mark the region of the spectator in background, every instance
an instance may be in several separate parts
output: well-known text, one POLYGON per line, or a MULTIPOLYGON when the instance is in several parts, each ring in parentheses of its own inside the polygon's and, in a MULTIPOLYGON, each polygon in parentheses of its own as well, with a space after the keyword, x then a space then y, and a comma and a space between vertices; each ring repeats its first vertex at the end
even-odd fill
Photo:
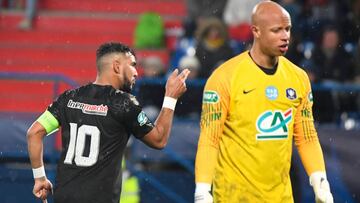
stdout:
POLYGON ((194 35, 195 30, 196 30, 198 25, 205 19, 211 17, 215 17, 219 19, 222 19, 225 6, 228 0, 186 0, 187 12, 189 17, 185 19, 184 25, 185 31, 188 35, 194 35))
POLYGON ((33 28, 33 24, 36 12, 37 4, 37 0, 26 0, 25 15, 24 19, 22 20, 18 26, 19 29, 24 30, 29 30, 33 28))
POLYGON ((190 70, 191 71, 189 75, 188 74, 188 79, 197 79, 199 74, 200 68, 200 63, 198 59, 194 56, 191 56, 187 55, 181 58, 179 63, 179 67, 181 70, 186 68, 190 70))
POLYGON ((230 38, 234 40, 240 44, 237 45, 242 45, 242 49, 239 49, 241 53, 244 49, 244 44, 251 41, 252 37, 250 26, 250 18, 252 9, 257 3, 262 0, 228 0, 224 12, 223 17, 224 21, 229 28, 229 32, 230 38))
POLYGON ((206 17, 204 18, 212 17, 216 17, 220 19, 222 18, 225 6, 226 6, 227 0, 221 0, 223 1, 215 0, 186 0, 187 10, 188 14, 192 19, 196 19, 206 17))
POLYGON ((177 40, 175 48, 172 54, 171 53, 170 66, 168 70, 169 75, 176 67, 179 67, 179 63, 181 58, 187 55, 193 55, 195 54, 195 50, 196 40, 193 35, 194 35, 194 30, 196 27, 195 22, 188 22, 184 21, 183 24, 183 28, 185 32, 177 40))
POLYGON ((353 59, 350 53, 345 50, 342 42, 340 34, 337 28, 332 26, 329 26, 324 29, 320 43, 317 44, 314 50, 312 59, 313 61, 316 73, 316 81, 325 81, 329 80, 331 81, 338 82, 353 81, 353 59))
POLYGON ((229 59, 234 56, 233 50, 230 46, 226 25, 220 20, 216 18, 208 18, 201 23, 196 32, 197 44, 195 50, 195 54, 200 62, 201 70, 200 68, 199 77, 202 78, 208 78, 214 69, 220 65, 223 62, 229 59))
POLYGON ((195 32, 199 26, 201 24, 209 18, 215 18, 222 19, 225 6, 226 6, 227 0, 220 0, 222 1, 214 0, 186 0, 186 4, 188 17, 184 19, 183 24, 184 34, 177 40, 177 44, 174 52, 171 58, 171 65, 169 71, 170 73, 173 69, 172 68, 178 67, 179 61, 183 56, 188 55, 193 55, 194 49, 197 42, 195 38, 194 39, 195 32))
POLYGON ((150 78, 163 77, 165 73, 165 67, 162 61, 159 57, 155 56, 150 56, 143 59, 141 64, 142 64, 143 69, 144 73, 143 72, 143 77, 148 78, 150 78))
POLYGON ((337 26, 342 29, 339 31, 343 33, 343 39, 346 41, 355 41, 359 31, 355 32, 354 23, 357 20, 351 12, 352 6, 350 1, 326 0, 302 0, 302 11, 298 20, 298 26, 301 31, 304 38, 309 40, 320 37, 318 30, 321 30, 330 23, 337 26))
MULTIPOLYGON (((198 119, 201 111, 201 107, 203 87, 202 85, 188 85, 187 88, 187 94, 184 94, 178 101, 177 110, 176 108, 175 114, 176 116, 181 117, 193 118, 198 119)), ((200 64, 198 60, 195 56, 188 56, 188 55, 181 58, 179 64, 179 69, 181 70, 185 69, 185 68, 190 70, 191 71, 188 77, 189 82, 197 82, 193 79, 197 79, 200 69, 200 64)))
POLYGON ((225 23, 230 26, 235 26, 244 23, 248 24, 250 27, 250 18, 252 10, 252 9, 257 3, 261 1, 262 0, 241 0, 243 1, 235 0, 228 0, 224 11, 223 18, 225 23))
MULTIPOLYGON (((309 69, 314 71, 314 82, 332 85, 339 83, 352 82, 354 78, 354 60, 351 55, 344 48, 340 34, 336 28, 332 26, 327 26, 324 30, 318 44, 315 46, 311 60, 313 66, 309 69)), ((355 107, 354 99, 350 99, 352 96, 345 92, 340 92, 338 93, 326 91, 314 91, 314 97, 317 101, 314 106, 314 114, 316 119, 320 122, 333 122, 338 116, 335 112, 340 113, 346 111, 352 111, 355 107)))

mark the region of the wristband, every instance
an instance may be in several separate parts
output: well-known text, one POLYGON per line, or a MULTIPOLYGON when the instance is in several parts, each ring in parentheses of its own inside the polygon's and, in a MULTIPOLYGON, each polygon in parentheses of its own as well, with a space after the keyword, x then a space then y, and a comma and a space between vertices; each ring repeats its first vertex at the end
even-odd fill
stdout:
POLYGON ((163 103, 162 108, 168 108, 172 110, 174 110, 177 102, 177 99, 175 99, 171 97, 165 96, 164 99, 163 103))
POLYGON ((34 180, 36 178, 46 177, 44 166, 41 166, 41 167, 34 169, 32 169, 33 173, 34 180))

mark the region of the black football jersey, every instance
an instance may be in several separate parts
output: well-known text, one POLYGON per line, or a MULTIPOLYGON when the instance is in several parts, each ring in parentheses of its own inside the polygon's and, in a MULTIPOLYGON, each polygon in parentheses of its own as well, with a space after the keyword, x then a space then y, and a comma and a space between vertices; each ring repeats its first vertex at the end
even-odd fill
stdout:
POLYGON ((136 99, 133 95, 117 90, 110 86, 102 86, 93 84, 89 84, 76 89, 67 91, 61 95, 47 108, 60 123, 62 134, 62 150, 60 159, 58 163, 54 197, 55 203, 72 203, 91 202, 118 203, 120 198, 122 177, 121 168, 123 153, 130 135, 132 134, 137 138, 141 138, 153 129, 153 125, 144 112, 136 99))

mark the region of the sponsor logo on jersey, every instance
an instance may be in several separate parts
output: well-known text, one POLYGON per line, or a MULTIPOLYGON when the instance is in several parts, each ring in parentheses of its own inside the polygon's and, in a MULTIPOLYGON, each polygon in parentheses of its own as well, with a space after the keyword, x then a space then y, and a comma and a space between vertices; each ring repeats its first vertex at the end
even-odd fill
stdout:
POLYGON ((309 102, 313 102, 313 96, 311 90, 308 94, 308 98, 309 102))
POLYGON ((273 100, 277 99, 278 95, 278 91, 276 87, 272 86, 268 86, 265 91, 266 96, 269 100, 273 100))
POLYGON ((218 102, 220 98, 217 92, 215 91, 204 91, 203 98, 203 103, 216 103, 218 102))
POLYGON ((291 100, 293 100, 297 98, 297 96, 296 91, 292 88, 287 88, 286 91, 286 97, 291 100))
POLYGON ((148 120, 147 116, 146 116, 145 112, 142 111, 138 114, 137 119, 137 120, 140 126, 143 126, 148 120))
POLYGON ((107 114, 108 109, 107 105, 102 105, 104 104, 98 105, 89 104, 73 101, 74 100, 69 100, 67 107, 74 109, 78 109, 82 110, 82 112, 86 114, 95 115, 106 116, 107 114))
POLYGON ((270 111, 271 110, 266 111, 259 116, 256 122, 256 127, 259 133, 257 134, 256 135, 256 139, 259 140, 276 140, 287 139, 288 135, 288 127, 290 122, 291 124, 292 116, 292 107, 284 112, 280 111, 282 110, 278 110, 270 111))

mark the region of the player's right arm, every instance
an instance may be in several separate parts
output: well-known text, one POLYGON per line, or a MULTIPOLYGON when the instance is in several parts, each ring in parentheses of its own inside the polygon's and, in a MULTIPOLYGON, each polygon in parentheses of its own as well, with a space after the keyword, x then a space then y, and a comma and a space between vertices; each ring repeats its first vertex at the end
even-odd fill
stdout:
POLYGON ((27 132, 27 139, 29 156, 31 164, 33 170, 34 182, 33 193, 36 197, 44 200, 47 198, 48 192, 52 192, 52 186, 51 182, 47 178, 45 172, 43 160, 43 140, 45 136, 53 131, 58 128, 59 124, 57 120, 49 111, 45 111, 30 127, 27 132))
POLYGON ((63 93, 57 100, 52 103, 48 108, 30 127, 27 132, 27 139, 29 156, 31 164, 33 171, 34 181, 33 194, 37 197, 41 199, 45 200, 49 192, 52 192, 52 186, 51 182, 47 178, 45 172, 43 160, 43 140, 45 136, 50 134, 59 128, 60 125, 59 118, 60 111, 64 95, 63 93))
POLYGON ((153 148, 160 149, 164 148, 166 145, 170 134, 174 112, 175 107, 177 99, 186 91, 186 86, 185 82, 190 71, 187 69, 185 69, 179 74, 177 68, 169 77, 166 84, 165 91, 165 95, 163 107, 160 112, 155 122, 154 128, 142 138, 142 141, 149 146, 153 148))
POLYGON ((210 193, 218 154, 220 140, 222 135, 223 127, 229 107, 229 97, 230 99, 229 90, 230 76, 226 74, 218 69, 211 75, 206 84, 204 89, 200 127, 200 133, 195 165, 195 180, 196 184, 195 195, 195 203, 203 203, 214 202, 210 193))

